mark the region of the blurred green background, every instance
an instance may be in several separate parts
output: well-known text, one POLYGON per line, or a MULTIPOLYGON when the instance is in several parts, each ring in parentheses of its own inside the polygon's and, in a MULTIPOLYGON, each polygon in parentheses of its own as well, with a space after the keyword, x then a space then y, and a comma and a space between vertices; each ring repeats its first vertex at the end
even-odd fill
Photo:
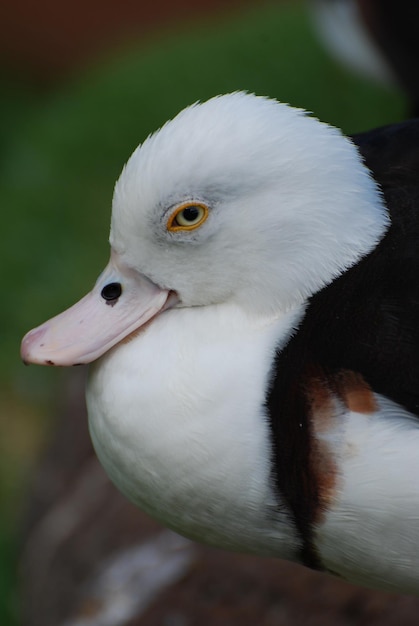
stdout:
POLYGON ((63 371, 23 366, 19 359, 19 340, 26 331, 74 302, 89 289, 108 258, 107 241, 113 185, 126 159, 141 140, 189 103, 220 93, 241 89, 271 96, 313 112, 316 116, 342 128, 348 134, 404 118, 405 104, 402 96, 349 73, 330 58, 318 41, 305 4, 294 2, 231 3, 228 13, 207 9, 200 15, 186 13, 149 27, 146 37, 136 37, 134 24, 126 41, 102 46, 99 54, 89 55, 72 70, 42 81, 35 72, 18 70, 3 54, 2 73, 0 168, 0 201, 2 221, 1 269, 2 301, 0 309, 1 434, 0 527, 0 625, 19 624, 19 599, 16 589, 16 565, 20 523, 32 469, 54 424, 53 401, 59 378, 67 374, 63 371))

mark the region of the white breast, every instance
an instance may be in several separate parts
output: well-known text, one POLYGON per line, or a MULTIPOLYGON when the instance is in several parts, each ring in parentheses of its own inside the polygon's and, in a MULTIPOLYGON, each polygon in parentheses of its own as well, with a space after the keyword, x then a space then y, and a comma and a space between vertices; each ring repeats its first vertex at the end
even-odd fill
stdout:
POLYGON ((231 306, 221 305, 167 311, 133 340, 114 349, 92 367, 87 396, 91 434, 99 458, 118 487, 138 506, 182 534, 223 547, 294 558, 298 545, 297 536, 271 487, 271 454, 268 425, 265 417, 263 405, 276 346, 287 337, 301 315, 295 312, 274 320, 250 319, 231 306))

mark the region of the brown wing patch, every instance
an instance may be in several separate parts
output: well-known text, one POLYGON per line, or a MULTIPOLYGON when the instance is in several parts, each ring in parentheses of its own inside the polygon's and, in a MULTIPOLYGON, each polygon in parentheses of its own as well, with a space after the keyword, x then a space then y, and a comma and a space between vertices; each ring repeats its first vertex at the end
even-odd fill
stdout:
POLYGON ((336 376, 336 390, 341 400, 350 411, 366 414, 370 414, 376 412, 378 408, 375 397, 370 387, 359 373, 348 370, 341 370, 336 376))
POLYGON ((319 506, 317 512, 314 522, 319 523, 322 519, 323 515, 330 507, 335 499, 338 482, 338 467, 331 450, 327 443, 317 439, 313 447, 311 457, 312 465, 316 473, 318 489, 319 506))
POLYGON ((328 431, 333 425, 336 412, 336 403, 331 389, 326 376, 317 375, 311 378, 306 388, 306 393, 310 409, 311 416, 315 433, 320 434, 328 431))
POLYGON ((339 477, 338 466, 331 444, 327 441, 327 436, 337 424, 342 409, 365 414, 371 414, 378 410, 376 399, 370 387, 359 373, 348 370, 342 370, 337 373, 330 374, 320 370, 310 376, 306 388, 306 396, 308 401, 313 440, 310 452, 310 466, 316 480, 318 493, 318 505, 314 521, 319 524, 323 514, 331 505, 335 497, 339 477))
POLYGON ((321 522, 323 515, 333 502, 336 492, 338 477, 338 467, 331 447, 324 437, 329 430, 333 428, 338 409, 338 405, 326 376, 317 375, 311 378, 306 388, 306 392, 309 406, 313 437, 310 452, 310 467, 317 485, 317 495, 318 501, 316 509, 314 523, 321 522))

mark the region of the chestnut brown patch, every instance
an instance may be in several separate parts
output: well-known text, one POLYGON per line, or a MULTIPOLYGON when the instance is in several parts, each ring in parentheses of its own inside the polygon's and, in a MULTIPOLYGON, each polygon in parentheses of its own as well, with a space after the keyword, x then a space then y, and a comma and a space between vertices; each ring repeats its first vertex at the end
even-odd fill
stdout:
POLYGON ((341 370, 336 376, 336 390, 340 398, 348 409, 348 410, 364 414, 372 414, 378 410, 378 406, 372 390, 360 374, 350 370, 341 370))
POLYGON ((322 515, 332 503, 336 492, 338 477, 338 469, 331 446, 327 442, 323 436, 334 427, 338 418, 340 405, 344 406, 346 410, 366 414, 374 413, 378 408, 374 395, 370 387, 359 373, 349 370, 341 370, 333 374, 324 372, 320 368, 315 375, 309 376, 306 386, 306 393, 312 430, 313 440, 310 451, 310 463, 311 471, 314 475, 317 486, 318 505, 316 509, 314 521, 320 523, 322 515))
POLYGON ((328 380, 325 376, 315 376, 310 379, 305 390, 309 407, 310 419, 313 430, 313 439, 310 452, 310 466, 316 480, 318 496, 318 504, 313 522, 317 523, 321 522, 324 512, 330 507, 335 495, 338 476, 338 470, 331 447, 325 440, 322 435, 332 428, 335 422, 337 407, 335 397, 328 380))
POLYGON ((335 413, 335 405, 332 392, 326 378, 317 376, 311 378, 306 388, 306 393, 314 428, 315 433, 319 434, 328 430, 332 427, 335 413))
POLYGON ((324 514, 334 501, 335 497, 338 479, 338 468, 329 445, 325 441, 317 439, 313 445, 311 457, 312 468, 316 475, 318 492, 318 505, 314 521, 316 523, 321 523, 324 514))

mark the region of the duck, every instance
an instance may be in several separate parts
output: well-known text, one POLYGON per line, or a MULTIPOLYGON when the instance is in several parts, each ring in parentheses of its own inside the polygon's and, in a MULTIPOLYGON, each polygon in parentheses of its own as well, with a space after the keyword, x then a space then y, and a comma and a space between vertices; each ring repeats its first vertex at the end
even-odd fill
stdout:
POLYGON ((26 334, 21 344, 23 362, 64 367, 90 363, 86 394, 90 434, 98 457, 113 482, 134 504, 180 535, 223 549, 287 559, 363 586, 414 594, 419 592, 419 258, 419 121, 410 120, 350 137, 307 112, 274 99, 245 92, 234 92, 192 104, 143 141, 128 160, 115 186, 112 207, 109 262, 89 294, 67 310, 26 334))

